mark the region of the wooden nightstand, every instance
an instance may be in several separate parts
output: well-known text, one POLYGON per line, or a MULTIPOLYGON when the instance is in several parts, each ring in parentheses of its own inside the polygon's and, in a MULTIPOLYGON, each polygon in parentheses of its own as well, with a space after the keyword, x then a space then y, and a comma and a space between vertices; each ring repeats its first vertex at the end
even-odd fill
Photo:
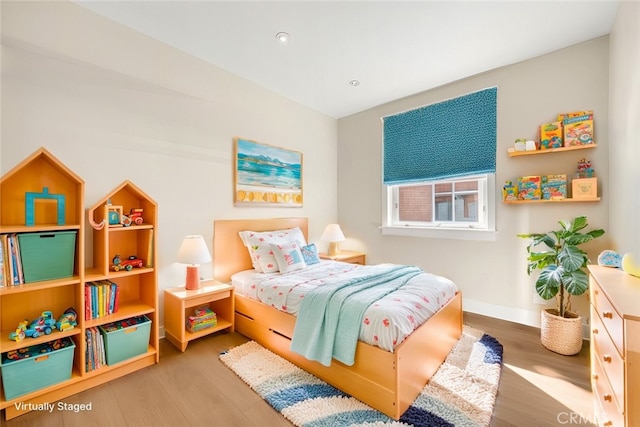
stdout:
POLYGON ((366 265, 366 254, 363 252, 342 250, 336 255, 331 256, 325 253, 320 253, 319 256, 321 259, 339 261, 348 263, 366 265))
POLYGON ((177 287, 165 289, 164 311, 165 326, 165 337, 175 346, 183 352, 190 341, 227 328, 232 332, 234 331, 234 287, 214 280, 203 281, 200 289, 194 290, 187 290, 183 287, 177 287), (216 326, 193 333, 186 329, 186 318, 193 314, 194 308, 207 305, 216 313, 217 321, 216 326))

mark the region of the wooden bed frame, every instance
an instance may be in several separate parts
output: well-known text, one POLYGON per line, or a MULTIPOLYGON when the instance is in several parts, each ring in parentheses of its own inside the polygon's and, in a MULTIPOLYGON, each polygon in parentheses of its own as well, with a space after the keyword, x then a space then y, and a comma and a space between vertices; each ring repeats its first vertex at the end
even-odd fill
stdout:
MULTIPOLYGON (((279 311, 257 301, 235 294, 235 330, 312 374, 396 420, 406 411, 444 360, 462 333, 462 323, 461 295, 459 291, 455 297, 410 335, 393 353, 358 341, 354 366, 348 366, 334 360, 329 368, 289 350, 295 322, 295 316, 279 311)), ((214 221, 213 253, 215 278, 220 281, 229 282, 233 273, 252 268, 250 257, 237 233, 244 230, 265 231, 300 227, 306 238, 308 231, 307 218, 276 218, 274 219, 220 220, 214 221)))

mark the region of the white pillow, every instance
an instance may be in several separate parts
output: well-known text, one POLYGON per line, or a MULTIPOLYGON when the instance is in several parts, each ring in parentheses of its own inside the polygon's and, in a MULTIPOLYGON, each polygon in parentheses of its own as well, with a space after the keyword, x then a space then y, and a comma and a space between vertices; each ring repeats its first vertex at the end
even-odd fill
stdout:
POLYGON ((278 265, 270 245, 280 243, 295 242, 301 246, 306 246, 306 240, 302 232, 299 227, 281 230, 260 232, 250 231, 243 231, 239 233, 240 237, 244 244, 248 249, 252 262, 253 267, 256 271, 265 273, 278 272, 278 265))
POLYGON ((279 265, 272 249, 269 249, 269 251, 262 254, 262 253, 257 254, 259 269, 258 271, 262 273, 275 273, 279 272, 279 265))
POLYGON ((288 243, 274 244, 270 245, 279 269, 281 273, 286 273, 304 268, 307 266, 302 255, 299 244, 296 242, 286 242, 288 243))

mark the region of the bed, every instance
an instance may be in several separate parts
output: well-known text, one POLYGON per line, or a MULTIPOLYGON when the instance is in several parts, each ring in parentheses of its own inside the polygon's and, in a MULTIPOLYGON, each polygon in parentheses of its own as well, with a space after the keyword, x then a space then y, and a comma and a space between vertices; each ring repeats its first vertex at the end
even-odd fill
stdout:
MULTIPOLYGON (((461 334, 462 328, 461 294, 457 291, 452 298, 425 322, 417 328, 392 352, 361 341, 357 343, 354 364, 348 365, 335 360, 328 366, 306 358, 290 349, 297 317, 235 292, 235 330, 298 366, 396 420, 405 412, 441 364, 461 334)), ((252 260, 238 233, 246 230, 261 231, 280 230, 298 227, 306 238, 308 230, 307 218, 275 218, 269 219, 214 220, 213 252, 215 278, 220 281, 229 282, 234 274, 252 268, 252 260)))

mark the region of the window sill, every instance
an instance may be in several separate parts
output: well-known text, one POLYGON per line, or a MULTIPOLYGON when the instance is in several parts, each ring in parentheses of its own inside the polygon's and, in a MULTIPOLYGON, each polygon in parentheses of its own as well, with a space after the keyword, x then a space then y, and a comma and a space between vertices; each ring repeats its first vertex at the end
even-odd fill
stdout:
POLYGON ((462 228, 427 228, 404 226, 382 226, 380 229, 382 235, 388 235, 412 237, 430 238, 453 239, 479 241, 495 241, 497 238, 497 231, 493 230, 485 230, 462 228))

